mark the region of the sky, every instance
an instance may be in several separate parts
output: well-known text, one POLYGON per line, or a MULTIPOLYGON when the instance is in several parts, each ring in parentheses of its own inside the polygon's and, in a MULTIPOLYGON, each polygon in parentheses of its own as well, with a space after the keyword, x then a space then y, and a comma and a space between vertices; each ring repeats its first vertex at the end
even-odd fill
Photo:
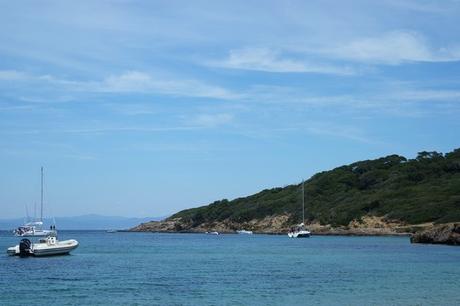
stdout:
POLYGON ((356 161, 397 154, 413 159, 420 150, 448 152, 460 146, 460 1, 365 0, 338 1, 15 1, 0 0, 0 218, 22 217, 40 201, 40 166, 45 168, 45 216, 69 216, 87 214, 117 215, 131 217, 164 216, 182 209, 204 205, 219 199, 243 197, 265 189, 299 182, 318 172, 356 161))

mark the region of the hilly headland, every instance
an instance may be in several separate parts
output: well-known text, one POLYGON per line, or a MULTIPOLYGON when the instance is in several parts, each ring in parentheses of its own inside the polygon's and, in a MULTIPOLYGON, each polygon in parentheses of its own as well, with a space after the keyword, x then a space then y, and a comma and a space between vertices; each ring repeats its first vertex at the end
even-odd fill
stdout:
MULTIPOLYGON (((305 216, 308 227, 314 234, 365 235, 401 235, 419 233, 413 236, 414 242, 436 242, 436 232, 443 232, 447 242, 440 243, 460 244, 460 231, 456 222, 460 222, 460 148, 446 154, 435 152, 420 152, 415 158, 410 159, 397 155, 392 155, 372 160, 360 161, 315 174, 304 183, 305 193, 305 216), (433 237, 431 241, 416 238, 425 237, 433 237)), ((240 229, 250 230, 261 233, 286 233, 291 226, 302 222, 301 189, 300 183, 287 186, 267 189, 252 195, 231 200, 223 199, 204 206, 183 210, 163 220, 143 223, 130 230, 134 231, 179 232, 203 232, 208 231, 231 232, 240 229)))

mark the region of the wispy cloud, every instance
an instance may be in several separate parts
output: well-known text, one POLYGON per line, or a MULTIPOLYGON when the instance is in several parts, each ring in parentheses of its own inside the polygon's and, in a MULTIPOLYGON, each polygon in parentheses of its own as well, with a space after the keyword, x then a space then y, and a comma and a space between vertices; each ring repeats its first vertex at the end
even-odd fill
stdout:
POLYGON ((80 160, 88 161, 93 160, 97 160, 97 157, 92 155, 76 154, 62 154, 58 156, 60 156, 66 158, 80 160))
POLYGON ((245 48, 243 49, 239 49, 231 50, 227 58, 219 61, 208 61, 207 64, 211 66, 232 69, 250 70, 280 73, 313 73, 326 74, 347 75, 351 75, 356 73, 355 69, 347 66, 336 66, 309 62, 305 60, 293 59, 281 55, 280 52, 267 48, 245 48))
POLYGON ((0 153, 6 155, 24 158, 24 157, 28 158, 40 156, 41 159, 45 158, 50 155, 48 150, 52 149, 55 158, 60 158, 76 160, 96 160, 97 156, 91 153, 84 152, 77 146, 72 145, 67 143, 58 142, 54 142, 46 141, 48 142, 36 141, 29 141, 27 144, 19 143, 12 146, 7 147, 3 148, 0 145, 0 153), (34 150, 30 150, 30 146, 34 148, 34 150))
POLYGON ((12 81, 25 80, 29 78, 29 76, 25 73, 20 71, 14 70, 0 70, 0 81, 12 81))
POLYGON ((378 64, 399 64, 405 62, 437 62, 460 61, 460 45, 436 48, 431 47, 428 41, 421 34, 411 31, 394 31, 378 36, 355 39, 349 42, 331 48, 315 50, 320 52, 324 55, 348 60, 378 64))
POLYGON ((95 91, 108 92, 121 92, 156 93, 183 96, 202 97, 224 99, 235 99, 238 95, 218 86, 213 86, 197 80, 177 79, 171 80, 156 78, 152 75, 147 73, 136 71, 129 71, 120 75, 113 75, 108 77, 100 83, 94 83, 92 84, 95 91))
POLYGON ((167 132, 173 132, 188 131, 197 130, 202 128, 202 126, 170 126, 158 127, 136 126, 94 126, 96 127, 80 128, 60 128, 44 129, 32 129, 10 130, 0 131, 0 134, 17 135, 23 135, 56 134, 90 134, 99 135, 111 133, 128 132, 158 133, 167 132))
POLYGON ((212 60, 205 63, 210 66, 231 69, 248 70, 278 73, 312 73, 338 75, 351 75, 362 74, 362 69, 357 64, 376 65, 396 65, 411 62, 443 62, 460 61, 460 44, 456 44, 439 47, 433 47, 423 35, 415 31, 400 30, 383 33, 379 35, 356 38, 351 38, 345 41, 338 39, 336 44, 324 43, 314 47, 300 48, 289 47, 285 49, 261 48, 244 48, 231 50, 226 58, 219 60, 212 60))
POLYGON ((188 131, 197 129, 200 127, 192 126, 185 126, 163 127, 155 127, 133 126, 124 126, 120 127, 112 126, 107 127, 95 127, 85 128, 69 129, 65 129, 55 132, 59 133, 80 134, 98 134, 118 132, 146 132, 150 133, 165 132, 188 131))
POLYGON ((376 144, 381 142, 376 139, 372 138, 364 133, 364 131, 355 127, 350 126, 346 126, 329 123, 327 124, 323 124, 315 126, 307 126, 305 129, 307 132, 314 135, 327 136, 338 138, 346 139, 359 142, 370 144, 376 144))
POLYGON ((450 6, 445 4, 455 4, 456 0, 450 1, 448 0, 440 2, 438 1, 431 1, 431 2, 412 0, 387 0, 383 2, 391 7, 402 9, 409 10, 426 13, 444 13, 449 12, 450 6))
POLYGON ((0 106, 0 111, 29 111, 35 108, 35 106, 31 105, 19 105, 17 106, 0 106))
POLYGON ((51 97, 53 98, 47 97, 27 96, 22 96, 18 97, 19 100, 24 102, 31 103, 38 103, 36 104, 45 103, 54 103, 59 102, 63 103, 72 101, 75 99, 69 95, 61 95, 59 96, 51 97))
POLYGON ((403 100, 412 101, 447 101, 445 102, 455 101, 460 103, 460 90, 444 90, 422 89, 418 90, 414 89, 412 90, 408 90, 402 91, 396 94, 396 98, 403 100))
POLYGON ((111 110, 116 113, 129 116, 148 115, 154 114, 158 112, 152 105, 154 103, 143 103, 130 102, 126 103, 117 103, 119 104, 111 103, 106 103, 105 106, 106 106, 111 110))
POLYGON ((258 105, 265 112, 293 112, 318 111, 329 114, 344 114, 369 117, 384 115, 402 117, 417 117, 432 116, 440 112, 445 113, 448 109, 452 115, 460 112, 460 91, 435 88, 422 84, 408 84, 388 82, 382 82, 377 86, 364 92, 354 93, 345 93, 329 94, 325 92, 313 93, 302 88, 283 86, 258 86, 253 88, 245 93, 245 99, 252 105, 258 105))
POLYGON ((198 126, 207 127, 215 127, 220 125, 224 125, 232 122, 234 118, 234 114, 224 113, 218 113, 216 114, 200 114, 192 118, 191 122, 198 126))
POLYGON ((219 86, 211 85, 202 81, 191 79, 156 77, 149 73, 137 71, 130 71, 116 75, 111 75, 101 80, 95 80, 81 81, 62 78, 50 75, 35 75, 19 71, 11 70, 4 70, 0 72, 0 81, 11 81, 34 82, 42 83, 46 85, 54 86, 53 90, 59 89, 63 89, 69 92, 91 92, 114 93, 132 93, 155 94, 176 96, 195 97, 222 99, 235 99, 239 97, 238 94, 219 86))

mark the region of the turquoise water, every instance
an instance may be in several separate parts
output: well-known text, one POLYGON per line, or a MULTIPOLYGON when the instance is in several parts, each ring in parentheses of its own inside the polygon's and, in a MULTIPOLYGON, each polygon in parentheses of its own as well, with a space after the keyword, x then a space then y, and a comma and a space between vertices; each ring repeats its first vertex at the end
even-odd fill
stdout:
MULTIPOLYGON (((75 231, 63 232, 59 233, 61 240, 75 238, 80 242, 80 247, 68 256, 41 258, 18 258, 0 254, 0 305, 24 304, 29 305, 200 305, 460 305, 460 247, 426 245, 411 245, 407 237, 355 237, 317 236, 307 239, 289 239, 285 236, 255 235, 225 235, 215 236, 195 234, 114 233, 75 231)), ((20 241, 6 232, 0 232, 0 249, 5 253, 7 247, 20 241)))

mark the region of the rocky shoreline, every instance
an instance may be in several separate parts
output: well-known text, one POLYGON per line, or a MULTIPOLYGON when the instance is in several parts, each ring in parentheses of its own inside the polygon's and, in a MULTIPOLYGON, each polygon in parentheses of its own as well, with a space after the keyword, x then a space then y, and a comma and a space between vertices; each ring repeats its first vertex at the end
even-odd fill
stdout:
MULTIPOLYGON (((311 223, 306 225, 313 234, 318 235, 363 236, 411 236, 411 243, 436 243, 443 244, 460 245, 460 224, 446 224, 434 225, 433 223, 415 224, 405 224, 398 221, 387 220, 381 217, 367 216, 359 220, 353 220, 348 226, 336 227, 329 225, 322 225, 318 223, 311 223)), ((258 220, 252 220, 243 224, 227 221, 198 224, 192 224, 185 222, 179 218, 160 221, 154 221, 141 224, 128 231, 134 232, 186 233, 202 233, 214 231, 221 233, 235 233, 236 230, 242 229, 251 230, 257 234, 276 234, 285 235, 289 229, 286 223, 290 216, 274 216, 258 220)))
POLYGON ((431 228, 418 232, 411 236, 411 242, 414 243, 439 244, 455 245, 460 246, 460 223, 449 223, 447 224, 442 224, 436 225, 431 228))
MULTIPOLYGON (((319 236, 410 236, 413 234, 409 232, 384 231, 377 229, 361 230, 357 231, 337 228, 329 231, 316 231, 312 230, 312 235, 319 236)), ((206 231, 202 230, 195 230, 191 229, 187 230, 175 230, 153 229, 140 229, 136 227, 128 230, 122 230, 125 232, 142 232, 165 233, 196 233, 196 234, 209 232, 213 232, 213 230, 206 231)), ((287 231, 283 232, 269 231, 253 231, 254 234, 279 235, 286 235, 287 231)), ((217 231, 221 234, 236 234, 236 230, 232 231, 217 231)))

